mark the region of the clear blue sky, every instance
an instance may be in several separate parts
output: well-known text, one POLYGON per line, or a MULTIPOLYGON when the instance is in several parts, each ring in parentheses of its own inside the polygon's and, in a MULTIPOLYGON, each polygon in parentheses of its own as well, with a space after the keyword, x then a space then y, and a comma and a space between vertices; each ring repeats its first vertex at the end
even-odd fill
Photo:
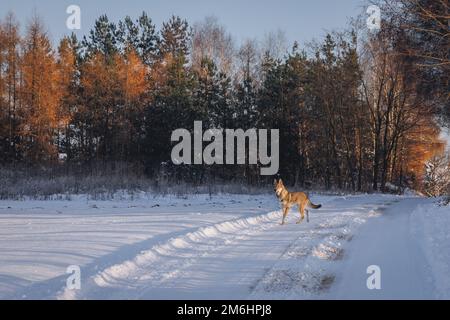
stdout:
POLYGON ((111 20, 116 21, 127 15, 137 17, 144 9, 158 27, 173 14, 186 18, 191 24, 201 20, 206 16, 215 15, 238 42, 247 38, 262 38, 266 33, 280 29, 284 31, 290 44, 296 39, 301 43, 320 37, 327 31, 344 28, 347 24, 349 17, 353 17, 361 13, 365 5, 366 0, 220 0, 130 0, 124 1, 87 0, 0 0, 0 16, 2 17, 9 11, 14 11, 22 27, 26 25, 35 10, 43 19, 51 37, 54 42, 65 34, 70 33, 65 24, 67 18, 66 9, 70 4, 75 4, 81 7, 82 28, 76 35, 83 35, 87 33, 98 16, 105 13, 109 16, 111 20))

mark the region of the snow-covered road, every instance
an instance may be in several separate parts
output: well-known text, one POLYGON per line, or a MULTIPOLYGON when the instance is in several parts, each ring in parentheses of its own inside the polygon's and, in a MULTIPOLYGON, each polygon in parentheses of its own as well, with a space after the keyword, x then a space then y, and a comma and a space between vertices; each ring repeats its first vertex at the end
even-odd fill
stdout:
POLYGON ((432 278, 429 266, 419 242, 423 239, 417 238, 411 231, 412 227, 420 221, 411 221, 413 212, 425 199, 413 198, 403 200, 387 208, 381 217, 362 227, 358 234, 348 246, 348 256, 335 291, 332 296, 339 299, 429 299, 434 298, 432 278), (366 281, 369 275, 362 272, 355 272, 356 269, 362 271, 371 265, 377 265, 381 271, 381 290, 367 290, 366 281))
MULTIPOLYGON (((323 209, 310 211, 310 223, 294 224, 299 215, 295 209, 290 212, 287 225, 281 227, 279 205, 273 196, 214 196, 147 198, 104 201, 88 201, 82 197, 67 201, 0 201, 0 298, 99 299, 197 299, 374 298, 434 298, 436 293, 432 270, 445 271, 445 256, 440 264, 430 262, 434 257, 427 248, 436 244, 425 241, 426 236, 417 225, 421 220, 417 217, 417 208, 434 205, 428 200, 387 195, 332 196, 312 196, 313 201, 323 203, 323 209), (368 290, 366 286, 366 267, 373 264, 380 265, 382 272, 382 290, 368 290), (79 265, 81 269, 81 290, 66 289, 66 268, 70 265, 79 265)), ((441 296, 445 298, 446 292, 443 286, 441 296)))

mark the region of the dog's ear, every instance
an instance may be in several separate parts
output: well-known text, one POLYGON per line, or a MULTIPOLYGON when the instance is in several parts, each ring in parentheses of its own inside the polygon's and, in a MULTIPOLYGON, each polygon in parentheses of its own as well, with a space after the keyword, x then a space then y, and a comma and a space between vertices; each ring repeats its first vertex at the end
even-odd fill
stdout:
POLYGON ((277 184, 277 179, 275 178, 273 183, 275 187, 277 184))
POLYGON ((283 184, 283 182, 281 178, 279 179, 279 183, 283 184))

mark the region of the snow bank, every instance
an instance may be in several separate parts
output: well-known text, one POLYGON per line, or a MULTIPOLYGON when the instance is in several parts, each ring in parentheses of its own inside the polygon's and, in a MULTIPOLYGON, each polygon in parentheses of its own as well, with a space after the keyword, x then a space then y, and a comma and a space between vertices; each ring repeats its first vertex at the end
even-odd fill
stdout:
POLYGON ((429 265, 430 271, 430 277, 433 277, 437 297, 443 299, 450 299, 450 206, 440 206, 438 201, 429 200, 428 203, 419 205, 412 213, 411 217, 412 225, 412 232, 418 239, 429 265))

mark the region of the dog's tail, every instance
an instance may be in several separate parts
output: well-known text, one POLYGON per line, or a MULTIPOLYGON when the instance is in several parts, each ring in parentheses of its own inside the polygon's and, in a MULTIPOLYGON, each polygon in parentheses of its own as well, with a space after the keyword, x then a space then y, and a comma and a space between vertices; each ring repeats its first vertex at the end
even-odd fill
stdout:
POLYGON ((317 209, 321 208, 323 206, 320 204, 317 205, 313 204, 309 199, 308 202, 309 200, 308 204, 310 208, 317 209))

